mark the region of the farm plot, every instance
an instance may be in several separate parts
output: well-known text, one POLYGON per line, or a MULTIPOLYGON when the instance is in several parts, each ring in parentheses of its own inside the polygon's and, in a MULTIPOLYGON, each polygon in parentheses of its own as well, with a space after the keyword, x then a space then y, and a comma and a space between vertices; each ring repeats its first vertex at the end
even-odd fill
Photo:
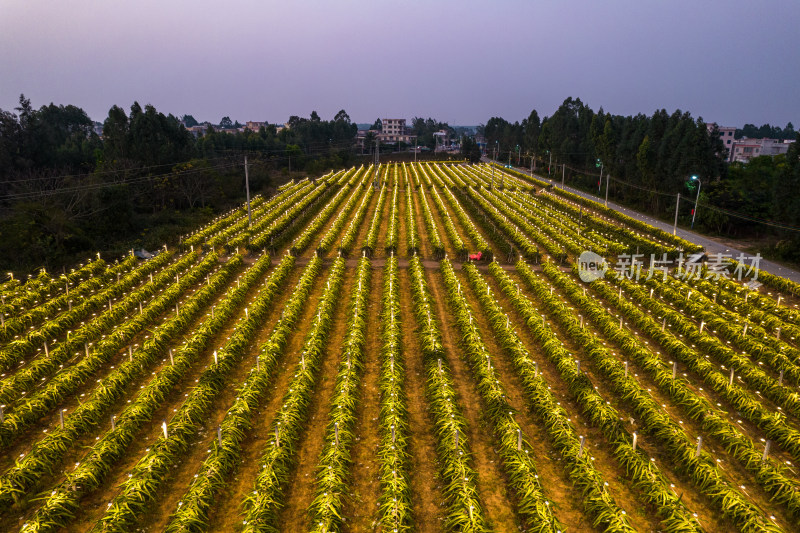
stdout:
POLYGON ((108 262, 98 257, 58 277, 45 272, 26 280, 9 279, 0 284, 0 528, 4 531, 631 531, 793 531, 800 514, 800 317, 797 285, 733 261, 690 266, 681 261, 699 247, 522 174, 487 165, 430 163, 366 166, 285 184, 275 194, 226 213, 144 263, 131 256, 108 262), (586 250, 612 261, 619 257, 654 257, 638 277, 622 269, 584 283, 575 261, 586 250))

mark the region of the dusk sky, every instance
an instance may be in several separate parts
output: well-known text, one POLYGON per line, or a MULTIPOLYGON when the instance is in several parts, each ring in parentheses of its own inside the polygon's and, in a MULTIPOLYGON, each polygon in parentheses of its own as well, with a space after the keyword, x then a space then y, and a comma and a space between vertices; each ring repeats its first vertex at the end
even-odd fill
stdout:
POLYGON ((114 103, 127 110, 135 100, 176 116, 187 114, 216 123, 225 115, 239 121, 254 120, 283 123, 292 115, 308 116, 314 109, 327 120, 343 107, 355 122, 371 122, 380 117, 431 117, 456 125, 476 125, 496 115, 511 121, 522 120, 535 108, 541 117, 552 114, 566 97, 578 97, 594 109, 625 115, 681 110, 723 125, 800 123, 800 0, 711 0, 658 0, 396 1, 240 1, 170 0, 127 2, 88 0, 0 0, 0 108, 12 111, 23 92, 36 108, 48 103, 80 105, 94 120, 103 121, 114 103))

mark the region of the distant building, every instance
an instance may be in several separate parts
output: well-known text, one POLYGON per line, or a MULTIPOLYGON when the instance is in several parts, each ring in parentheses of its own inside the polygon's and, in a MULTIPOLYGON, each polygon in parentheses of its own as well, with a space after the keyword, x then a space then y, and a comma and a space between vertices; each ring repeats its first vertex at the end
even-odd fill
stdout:
POLYGON ((365 129, 358 129, 355 140, 356 148, 363 153, 366 149, 365 144, 367 135, 371 132, 374 136, 373 139, 377 139, 380 134, 379 130, 365 129))
POLYGON ((781 141, 767 138, 759 139, 754 139, 744 138, 734 142, 730 160, 731 161, 746 163, 753 157, 764 156, 773 156, 781 154, 786 154, 790 145, 794 141, 781 141))
POLYGON ((454 152, 460 150, 460 140, 452 138, 450 130, 442 129, 433 133, 433 134, 436 145, 435 147, 435 151, 454 152))
POLYGON ((756 157, 761 155, 761 145, 760 140, 754 139, 749 139, 745 138, 738 141, 733 145, 730 152, 729 161, 748 162, 751 158, 756 157))
POLYGON ((723 127, 719 126, 715 123, 706 124, 710 134, 716 126, 720 139, 727 150, 727 161, 732 162, 736 161, 746 163, 752 158, 764 155, 769 156, 773 156, 787 153, 788 148, 792 141, 781 141, 766 138, 762 139, 753 139, 749 138, 735 139, 735 127, 723 127))
POLYGON ((733 144, 735 141, 735 137, 734 139, 736 128, 734 127, 729 127, 719 126, 715 123, 707 124, 708 133, 713 133, 713 128, 716 127, 718 131, 718 135, 724 146, 727 149, 728 153, 727 161, 732 161, 733 151, 733 144))
POLYGON ((410 128, 407 127, 406 123, 406 119, 393 119, 385 118, 381 120, 381 130, 378 136, 381 143, 395 143, 402 142, 407 144, 411 144, 416 140, 416 136, 412 134, 410 128))
POLYGON ((381 130, 365 129, 358 129, 356 136, 356 147, 363 152, 368 147, 365 147, 365 140, 368 134, 372 133, 375 139, 382 144, 397 144, 404 143, 409 145, 415 143, 417 137, 412 132, 410 128, 406 125, 406 119, 381 119, 381 130))
POLYGON ((196 138, 202 136, 205 134, 210 124, 204 124, 187 127, 185 128, 196 138))
POLYGON ((246 121, 245 128, 250 130, 254 132, 258 132, 261 127, 265 127, 269 124, 266 122, 250 121, 246 121))
POLYGON ((396 119, 382 118, 381 121, 381 133, 388 135, 404 135, 406 128, 406 119, 396 119))

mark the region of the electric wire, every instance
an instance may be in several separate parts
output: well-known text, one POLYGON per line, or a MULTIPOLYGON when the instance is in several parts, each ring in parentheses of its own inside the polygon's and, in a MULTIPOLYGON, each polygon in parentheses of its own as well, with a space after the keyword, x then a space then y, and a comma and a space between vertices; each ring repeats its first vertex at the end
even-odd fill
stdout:
MULTIPOLYGON (((709 203, 688 199, 693 204, 695 204, 695 209, 701 207, 735 218, 761 224, 783 230, 794 232, 800 232, 800 227, 793 226, 786 224, 762 219, 743 214, 716 206, 709 203)), ((618 184, 643 191, 652 194, 664 197, 675 198, 677 194, 672 194, 661 191, 651 189, 635 184, 629 183, 607 175, 606 178, 618 184)), ((590 176, 600 176, 598 174, 582 171, 569 166, 565 167, 574 172, 578 172, 590 176)))

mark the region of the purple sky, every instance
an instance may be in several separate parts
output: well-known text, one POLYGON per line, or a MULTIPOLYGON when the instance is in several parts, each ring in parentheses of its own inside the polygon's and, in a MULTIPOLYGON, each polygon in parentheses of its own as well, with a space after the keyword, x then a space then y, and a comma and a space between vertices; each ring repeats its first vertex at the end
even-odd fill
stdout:
POLYGON ((134 100, 152 104, 160 111, 218 122, 225 114, 236 120, 286 121, 290 115, 308 116, 314 109, 327 120, 343 107, 356 122, 370 122, 379 117, 433 117, 451 124, 475 125, 497 115, 511 121, 524 119, 535 107, 541 116, 551 115, 567 96, 578 97, 594 109, 625 115, 678 109, 724 125, 800 123, 800 1, 633 0, 415 1, 239 1, 171 0, 124 2, 94 0, 0 0, 0 108, 12 111, 21 92, 37 107, 48 103, 80 105, 93 119, 102 121, 114 103, 128 109, 134 100))

